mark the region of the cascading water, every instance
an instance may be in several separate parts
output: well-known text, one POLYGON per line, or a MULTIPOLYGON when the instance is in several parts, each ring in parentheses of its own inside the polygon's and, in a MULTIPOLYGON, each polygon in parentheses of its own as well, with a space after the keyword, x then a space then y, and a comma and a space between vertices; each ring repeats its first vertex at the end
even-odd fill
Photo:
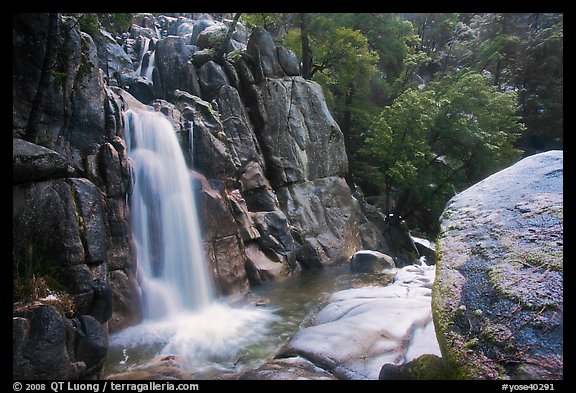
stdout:
POLYGON ((142 42, 141 44, 142 48, 141 53, 139 57, 139 64, 135 72, 138 75, 146 78, 152 81, 152 76, 153 70, 155 66, 155 50, 150 51, 150 44, 152 41, 147 37, 142 37, 142 42), (148 59, 145 58, 146 54, 148 54, 148 59))
POLYGON ((133 165, 135 179, 131 202, 133 235, 137 244, 138 264, 142 273, 142 283, 144 290, 145 318, 157 318, 186 309, 193 310, 208 305, 215 298, 201 242, 194 197, 191 186, 188 170, 172 125, 163 115, 153 112, 136 113, 129 110, 126 114, 128 153, 133 165))
POLYGON ((146 37, 142 37, 141 48, 141 52, 139 58, 139 64, 135 72, 136 72, 137 75, 142 76, 142 68, 144 57, 147 52, 149 47, 150 39, 146 37))
POLYGON ((209 374, 213 370, 237 371, 244 363, 239 359, 250 358, 252 363, 256 358, 245 355, 269 333, 269 323, 277 318, 272 312, 249 304, 233 307, 216 298, 202 245, 190 175, 174 129, 168 119, 159 112, 130 110, 125 113, 126 137, 129 158, 133 167, 134 181, 130 204, 133 235, 136 245, 139 280, 141 285, 144 308, 144 321, 138 325, 128 328, 110 336, 109 356, 112 370, 117 372, 151 360, 157 355, 176 354, 184 367, 209 374))

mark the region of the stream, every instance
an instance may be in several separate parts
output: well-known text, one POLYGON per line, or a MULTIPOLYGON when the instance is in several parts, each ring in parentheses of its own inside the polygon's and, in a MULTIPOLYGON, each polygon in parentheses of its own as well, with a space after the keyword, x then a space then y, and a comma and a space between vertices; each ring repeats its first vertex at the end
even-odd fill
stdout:
POLYGON ((168 319, 145 321, 138 325, 110 335, 109 352, 102 374, 103 378, 116 374, 130 372, 151 362, 159 356, 176 354, 184 371, 199 379, 226 379, 240 372, 256 368, 272 358, 285 343, 299 330, 313 323, 314 317, 326 304, 331 294, 341 290, 371 285, 385 286, 393 279, 394 272, 374 274, 351 273, 347 263, 320 270, 305 270, 281 281, 270 281, 252 289, 251 293, 241 299, 223 299, 196 312, 182 312, 168 319))

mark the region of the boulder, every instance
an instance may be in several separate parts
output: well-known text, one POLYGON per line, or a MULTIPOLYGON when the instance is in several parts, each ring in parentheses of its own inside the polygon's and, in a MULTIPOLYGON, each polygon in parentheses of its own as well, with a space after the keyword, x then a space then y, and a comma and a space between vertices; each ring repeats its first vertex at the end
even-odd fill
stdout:
POLYGON ((113 310, 113 314, 108 323, 109 332, 113 333, 134 325, 140 322, 142 318, 142 306, 140 297, 141 293, 140 287, 133 273, 128 270, 128 274, 122 270, 113 270, 108 275, 108 280, 112 290, 113 310))
POLYGON ((214 21, 210 25, 206 26, 197 36, 195 44, 201 49, 219 49, 221 46, 228 31, 228 29, 223 23, 214 21))
POLYGON ((371 273, 378 273, 384 270, 394 268, 395 266, 393 258, 387 255, 377 251, 367 250, 362 250, 355 253, 350 260, 350 268, 352 272, 371 273))
POLYGON ((161 355, 149 362, 130 369, 129 371, 110 375, 105 378, 107 380, 118 380, 123 381, 140 380, 144 381, 159 380, 165 381, 170 380, 190 380, 195 379, 193 375, 187 372, 183 371, 182 363, 178 357, 174 355, 161 355))
MULTIPOLYGON (((247 260, 242 239, 242 235, 230 205, 223 186, 213 188, 206 178, 196 172, 194 184, 199 189, 194 192, 199 196, 197 200, 199 221, 208 260, 210 264, 215 286, 219 294, 228 295, 246 293, 249 288, 248 278, 245 266, 247 260)), ((213 180, 212 184, 217 183, 213 180)))
POLYGON ((271 257, 265 254, 259 246, 255 243, 247 243, 245 246, 245 252, 247 257, 246 270, 251 286, 258 285, 265 281, 281 279, 289 275, 291 270, 289 265, 275 255, 271 257))
MULTIPOLYGON (((257 138, 245 108, 238 92, 234 87, 225 84, 220 90, 216 100, 231 154, 234 160, 248 172, 253 172, 257 170, 252 163, 260 166, 260 173, 265 164, 257 138)), ((261 181, 258 185, 255 184, 248 188, 242 188, 245 190, 265 186, 268 182, 261 181)))
POLYGON ((378 380, 444 380, 451 379, 452 375, 451 370, 443 359, 436 355, 428 354, 424 354, 415 359, 401 365, 385 364, 380 371, 378 380))
POLYGON ((156 65, 154 72, 158 74, 158 81, 153 75, 153 79, 157 97, 167 99, 172 99, 175 89, 184 90, 188 84, 182 77, 189 71, 186 65, 191 58, 196 47, 189 45, 185 37, 173 36, 169 36, 157 42, 155 59, 156 65))
POLYGON ((435 264, 436 258, 436 252, 434 243, 433 243, 426 239, 415 237, 416 236, 411 236, 413 240, 419 255, 426 257, 426 264, 435 264))
POLYGON ((71 110, 73 114, 70 118, 69 126, 67 131, 70 142, 74 146, 81 149, 86 147, 94 143, 101 143, 106 135, 105 111, 103 109, 107 100, 104 87, 103 73, 99 68, 96 46, 91 36, 82 32, 80 41, 81 45, 80 49, 82 56, 71 97, 71 110))
POLYGON ((62 271, 61 268, 85 263, 85 253, 80 232, 79 220, 81 216, 77 208, 71 188, 64 180, 50 180, 36 183, 25 183, 13 187, 13 248, 16 259, 27 260, 32 259, 36 265, 51 266, 57 271, 62 271))
POLYGON ((27 182, 61 178, 70 176, 74 173, 74 169, 69 165, 67 159, 55 151, 17 138, 13 138, 13 184, 27 182))
POLYGON ((492 175, 457 195, 449 201, 441 217, 441 233, 437 242, 437 277, 433 293, 433 312, 442 353, 454 370, 456 378, 483 379, 563 379, 563 151, 550 151, 528 157, 505 169, 492 175))
POLYGON ((240 374, 237 379, 242 380, 337 380, 332 374, 315 365, 311 362, 303 357, 298 356, 288 358, 274 359, 254 370, 246 371, 240 374))
POLYGON ((60 380, 77 379, 85 372, 85 366, 74 361, 74 353, 68 353, 67 343, 68 339, 67 335, 66 320, 54 307, 46 305, 36 305, 13 317, 13 380, 51 380, 56 379, 60 380))
POLYGON ((279 63, 275 45, 271 35, 269 32, 259 27, 255 27, 249 37, 246 50, 252 56, 257 59, 265 77, 272 78, 281 78, 286 76, 279 63))
POLYGON ((98 33, 93 36, 97 49, 99 66, 103 71, 105 77, 109 80, 116 79, 119 74, 133 71, 134 66, 132 61, 124 49, 118 43, 111 34, 101 27, 98 33))
POLYGON ((137 99, 143 103, 148 104, 156 97, 153 82, 146 78, 139 76, 127 81, 125 88, 137 99))
POLYGON ((225 72, 219 64, 213 61, 209 61, 200 67, 198 74, 199 81, 202 93, 202 98, 207 101, 210 101, 218 95, 220 88, 226 85, 230 85, 225 72))
POLYGON ((109 127, 103 108, 108 107, 108 99, 102 73, 99 68, 97 52, 92 38, 86 34, 82 34, 74 17, 57 16, 54 22, 57 30, 63 34, 48 34, 50 14, 27 13, 15 15, 13 37, 14 56, 13 73, 13 137, 24 138, 31 114, 41 113, 41 121, 34 122, 35 135, 29 140, 62 154, 76 170, 82 168, 81 150, 101 141, 108 136, 109 127), (47 42, 51 44, 51 64, 55 64, 44 84, 40 84, 43 56, 30 56, 31 53, 44 53, 47 42), (65 61, 57 61, 57 53, 67 53, 65 61))
POLYGON ((105 361, 108 347, 108 336, 106 331, 103 327, 101 323, 91 316, 87 315, 82 315, 73 320, 74 324, 74 330, 76 334, 75 341, 75 357, 76 361, 85 363, 86 368, 85 373, 89 375, 96 375, 100 372, 105 361))
POLYGON ((85 262, 88 264, 96 264, 103 263, 106 259, 108 248, 108 235, 106 225, 106 214, 103 207, 104 203, 100 190, 91 182, 87 179, 81 178, 74 178, 65 180, 73 190, 78 212, 80 217, 81 225, 81 236, 85 251, 85 262))
POLYGON ((281 46, 276 48, 278 60, 281 67, 284 72, 289 76, 300 76, 300 67, 298 58, 294 52, 289 48, 283 47, 281 46))

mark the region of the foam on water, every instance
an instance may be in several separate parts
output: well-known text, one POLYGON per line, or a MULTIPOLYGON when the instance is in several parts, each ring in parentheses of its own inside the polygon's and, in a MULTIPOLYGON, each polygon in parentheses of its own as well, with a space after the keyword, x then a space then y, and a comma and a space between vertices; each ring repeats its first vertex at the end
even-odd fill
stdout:
POLYGON ((247 348, 264 340, 269 331, 269 324, 279 318, 268 309, 257 308, 253 306, 235 307, 220 303, 215 303, 198 311, 189 311, 173 314, 163 319, 149 320, 110 336, 110 344, 111 351, 122 352, 122 359, 119 364, 134 352, 142 352, 143 348, 148 348, 150 352, 159 355, 177 355, 182 366, 186 369, 202 370, 208 368, 217 368, 221 369, 232 368, 244 354, 247 348))

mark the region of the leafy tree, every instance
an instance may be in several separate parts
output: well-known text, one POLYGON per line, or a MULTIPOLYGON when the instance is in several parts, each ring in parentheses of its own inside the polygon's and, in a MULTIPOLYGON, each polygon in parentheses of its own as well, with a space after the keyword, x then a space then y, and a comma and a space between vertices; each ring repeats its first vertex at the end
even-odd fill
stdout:
POLYGON ((371 129, 362 152, 371 158, 371 178, 363 178, 362 182, 376 182, 375 186, 384 191, 386 212, 399 214, 407 218, 417 211, 426 215, 419 223, 421 229, 426 232, 432 232, 438 229, 435 224, 446 202, 452 195, 518 159, 520 152, 513 147, 513 143, 523 129, 516 112, 516 94, 512 91, 500 92, 481 74, 467 69, 447 76, 423 89, 408 89, 389 106, 385 107, 371 129), (373 177, 375 170, 379 175, 373 177))
POLYGON ((299 29, 291 29, 285 39, 285 44, 293 49, 303 61, 303 74, 320 83, 324 88, 330 107, 334 110, 337 119, 345 137, 347 151, 349 158, 353 153, 354 137, 355 133, 353 128, 358 116, 363 109, 362 105, 356 105, 360 102, 365 102, 370 90, 370 81, 377 71, 376 64, 378 57, 375 51, 370 50, 367 37, 358 30, 340 26, 332 19, 324 15, 320 16, 316 15, 309 23, 303 14, 304 21, 299 29), (307 30, 304 34, 310 34, 309 39, 303 39, 302 26, 307 30))

